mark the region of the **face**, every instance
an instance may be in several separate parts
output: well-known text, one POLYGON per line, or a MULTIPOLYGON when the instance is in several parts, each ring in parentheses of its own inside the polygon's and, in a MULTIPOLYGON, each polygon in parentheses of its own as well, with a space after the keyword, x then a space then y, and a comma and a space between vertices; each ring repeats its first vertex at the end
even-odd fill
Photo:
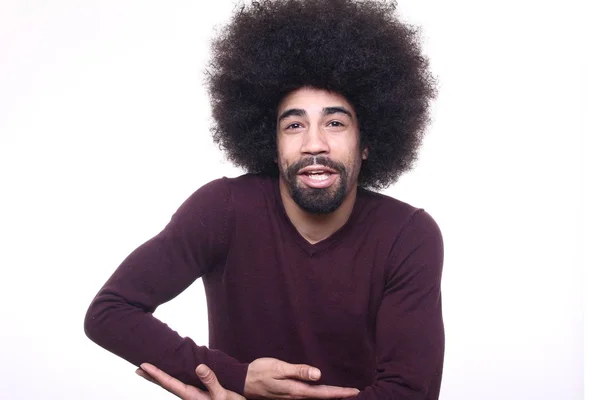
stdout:
POLYGON ((335 211, 343 202, 351 191, 355 190, 362 160, 366 159, 367 151, 360 149, 359 128, 354 108, 344 97, 338 94, 318 89, 302 88, 288 94, 278 106, 277 136, 278 160, 281 183, 285 184, 292 198, 300 208, 310 213, 325 214, 335 211))

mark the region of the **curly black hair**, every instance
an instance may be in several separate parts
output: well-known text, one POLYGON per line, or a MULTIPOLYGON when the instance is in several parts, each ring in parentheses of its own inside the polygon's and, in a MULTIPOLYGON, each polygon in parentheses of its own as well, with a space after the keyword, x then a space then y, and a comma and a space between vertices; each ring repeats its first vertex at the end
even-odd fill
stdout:
POLYGON ((362 165, 358 180, 359 186, 379 190, 395 182, 402 173, 410 169, 416 157, 429 117, 429 106, 436 93, 435 81, 428 68, 428 61, 421 52, 418 29, 399 21, 395 15, 396 3, 387 1, 317 0, 280 0, 276 1, 257 1, 236 11, 231 21, 212 42, 212 59, 207 70, 207 80, 215 123, 212 129, 213 139, 232 162, 250 172, 277 175, 278 167, 273 161, 277 156, 276 128, 277 106, 288 93, 302 87, 312 87, 342 94, 354 107, 359 121, 361 146, 368 148, 369 157, 362 165))

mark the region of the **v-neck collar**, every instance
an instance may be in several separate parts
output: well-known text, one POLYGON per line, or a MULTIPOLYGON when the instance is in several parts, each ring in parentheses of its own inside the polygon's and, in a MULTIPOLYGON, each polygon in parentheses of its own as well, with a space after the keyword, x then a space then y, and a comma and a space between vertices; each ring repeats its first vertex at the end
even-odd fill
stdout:
POLYGON ((285 210, 281 196, 279 179, 276 178, 273 187, 275 201, 278 214, 281 218, 286 229, 297 245, 311 257, 331 247, 347 234, 353 226, 362 205, 362 188, 358 188, 354 205, 348 220, 335 232, 326 238, 316 243, 311 243, 302 236, 290 219, 285 210))

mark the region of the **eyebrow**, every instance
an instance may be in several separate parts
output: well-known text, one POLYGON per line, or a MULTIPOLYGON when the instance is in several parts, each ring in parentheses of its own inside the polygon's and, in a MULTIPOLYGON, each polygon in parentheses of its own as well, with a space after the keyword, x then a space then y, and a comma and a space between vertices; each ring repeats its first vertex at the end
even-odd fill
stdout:
POLYGON ((348 110, 345 108, 341 106, 337 106, 333 107, 327 107, 323 109, 323 115, 330 115, 338 113, 341 113, 346 115, 352 119, 353 117, 352 113, 348 110))
POLYGON ((281 122, 282 120, 291 116, 305 117, 306 115, 306 111, 302 109, 299 109, 295 108, 293 109, 289 109, 283 112, 278 119, 278 122, 281 122))
MULTIPOLYGON (((323 108, 322 113, 324 115, 330 115, 338 113, 341 113, 346 115, 352 119, 353 117, 352 113, 344 107, 340 106, 336 106, 332 107, 327 107, 323 108)), ((293 108, 295 109, 289 109, 285 111, 279 116, 278 121, 279 122, 283 121, 282 120, 291 116, 306 117, 307 114, 305 110, 301 109, 293 108)))

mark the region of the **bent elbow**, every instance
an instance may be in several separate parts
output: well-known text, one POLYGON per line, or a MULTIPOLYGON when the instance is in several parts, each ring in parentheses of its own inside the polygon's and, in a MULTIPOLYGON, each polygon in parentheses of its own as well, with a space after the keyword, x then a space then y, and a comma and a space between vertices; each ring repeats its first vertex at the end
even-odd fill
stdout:
POLYGON ((102 347, 106 347, 107 340, 110 340, 111 331, 115 329, 114 321, 118 321, 124 309, 126 309, 126 305, 121 298, 105 291, 101 291, 94 299, 91 303, 86 313, 84 320, 84 331, 87 337, 94 342, 102 347))
POLYGON ((102 308, 98 303, 96 297, 92 302, 88 308, 84 318, 84 331, 87 337, 91 340, 96 343, 101 339, 101 327, 100 329, 101 321, 99 317, 101 313, 102 308))

